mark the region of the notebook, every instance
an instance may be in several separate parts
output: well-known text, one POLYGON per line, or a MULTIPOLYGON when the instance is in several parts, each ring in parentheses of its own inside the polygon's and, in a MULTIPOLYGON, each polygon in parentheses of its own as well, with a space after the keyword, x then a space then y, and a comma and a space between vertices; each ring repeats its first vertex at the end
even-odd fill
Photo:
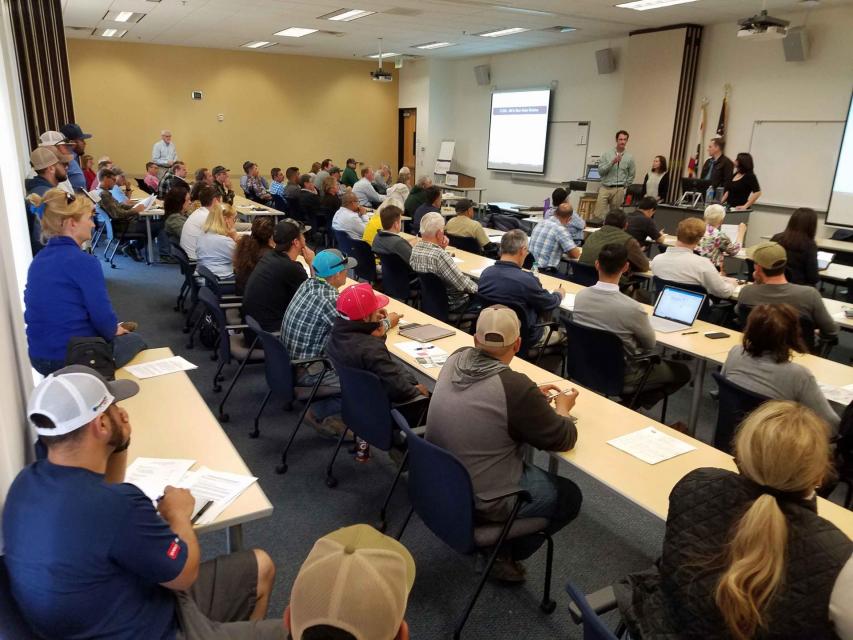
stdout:
POLYGON ((651 319, 651 324, 656 331, 667 333, 678 331, 692 326, 702 307, 706 296, 703 294, 668 286, 666 286, 656 302, 653 315, 651 319))
POLYGON ((421 343, 429 342, 454 335, 455 331, 430 324, 426 324, 410 323, 399 329, 398 334, 421 343))
POLYGON ((834 253, 822 251, 817 251, 817 258, 818 270, 821 271, 827 269, 834 259, 835 255, 834 253))

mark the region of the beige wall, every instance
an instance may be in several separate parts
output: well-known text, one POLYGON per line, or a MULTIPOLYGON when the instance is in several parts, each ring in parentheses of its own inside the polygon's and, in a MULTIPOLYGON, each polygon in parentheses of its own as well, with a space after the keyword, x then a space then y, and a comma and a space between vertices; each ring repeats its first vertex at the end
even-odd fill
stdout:
POLYGON ((370 62, 234 51, 68 39, 68 51, 76 118, 84 130, 93 134, 88 150, 96 157, 107 154, 129 174, 141 174, 161 129, 171 128, 180 158, 187 162, 191 171, 199 166, 223 164, 232 170, 235 185, 246 159, 257 162, 265 176, 271 167, 295 165, 307 172, 312 162, 329 156, 342 165, 348 155, 372 164, 384 161, 393 166, 397 160, 397 81, 388 84, 372 82, 368 74, 376 65, 370 62), (202 102, 189 99, 192 89, 205 92, 202 102), (224 114, 224 122, 217 121, 217 114, 224 114))

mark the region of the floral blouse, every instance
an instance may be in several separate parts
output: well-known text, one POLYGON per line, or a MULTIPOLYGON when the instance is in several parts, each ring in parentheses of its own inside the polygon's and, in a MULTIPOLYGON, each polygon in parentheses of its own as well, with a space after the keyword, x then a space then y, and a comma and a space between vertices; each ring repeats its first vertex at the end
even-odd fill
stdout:
POLYGON ((707 225, 705 234, 701 240, 699 245, 698 250, 701 255, 710 259, 715 267, 719 268, 723 263, 725 256, 735 257, 741 249, 741 244, 732 240, 719 229, 711 225, 707 225))

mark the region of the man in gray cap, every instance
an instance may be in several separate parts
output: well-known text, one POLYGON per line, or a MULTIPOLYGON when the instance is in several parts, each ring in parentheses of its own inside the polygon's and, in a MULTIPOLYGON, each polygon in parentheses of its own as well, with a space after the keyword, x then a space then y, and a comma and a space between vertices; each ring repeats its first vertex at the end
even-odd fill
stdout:
POLYGON ((167 486, 155 504, 141 489, 124 481, 132 430, 128 413, 116 403, 138 394, 139 386, 131 380, 108 381, 93 369, 80 365, 63 368, 45 378, 29 398, 27 417, 47 450, 47 456, 19 472, 8 493, 3 514, 3 538, 11 591, 25 619, 39 636, 57 638, 84 637, 147 637, 284 639, 280 619, 263 621, 276 570, 267 553, 257 550, 240 552, 201 563, 199 545, 191 520, 196 502, 189 490, 167 486))

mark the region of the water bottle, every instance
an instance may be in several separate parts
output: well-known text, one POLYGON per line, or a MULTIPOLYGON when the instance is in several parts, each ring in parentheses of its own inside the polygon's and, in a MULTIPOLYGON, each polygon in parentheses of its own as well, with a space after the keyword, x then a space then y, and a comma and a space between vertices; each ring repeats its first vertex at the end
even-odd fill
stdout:
POLYGON ((536 260, 534 259, 531 270, 534 275, 538 275, 539 271, 538 265, 536 260))
POLYGON ((723 187, 721 186, 720 186, 716 188, 715 193, 715 201, 717 202, 721 202, 725 191, 723 187))
POLYGON ((705 203, 708 204, 714 202, 715 196, 715 190, 713 186, 709 186, 706 192, 705 199, 705 203))

